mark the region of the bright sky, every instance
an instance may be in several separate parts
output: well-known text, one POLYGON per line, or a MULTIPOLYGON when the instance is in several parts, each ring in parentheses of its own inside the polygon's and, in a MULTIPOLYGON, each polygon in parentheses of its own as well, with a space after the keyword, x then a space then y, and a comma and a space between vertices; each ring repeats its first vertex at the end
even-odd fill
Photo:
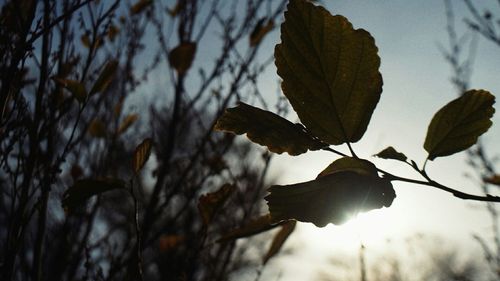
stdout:
MULTIPOLYGON (((366 158, 391 145, 421 165, 427 154, 422 147, 428 125, 435 111, 457 96, 450 82, 451 71, 437 45, 448 46, 444 2, 432 0, 418 1, 385 0, 379 1, 360 0, 326 1, 326 7, 331 13, 344 15, 352 22, 355 28, 365 28, 375 37, 382 63, 381 70, 384 80, 383 94, 366 133, 362 140, 354 145, 357 154, 366 158)), ((276 266, 287 265, 280 280, 316 280, 316 274, 327 258, 339 253, 356 255, 361 240, 367 247, 367 251, 379 251, 385 247, 388 239, 402 239, 416 233, 440 236, 454 244, 459 245, 466 251, 477 250, 477 246, 471 237, 473 233, 491 234, 489 216, 481 209, 483 205, 458 199, 449 194, 429 187, 398 183, 394 184, 397 196, 390 209, 378 210, 362 215, 358 219, 341 226, 330 225, 321 229, 309 224, 299 224, 298 230, 286 244, 294 250, 293 255, 273 261, 276 266)), ((314 179, 319 172, 337 157, 329 152, 310 152, 297 157, 282 155, 275 157, 273 172, 280 175, 279 184, 289 184, 314 179)), ((471 88, 484 88, 499 96, 500 91, 500 81, 497 76, 500 63, 500 48, 480 38, 471 88)), ((427 165, 430 176, 447 185, 469 192, 480 192, 474 184, 463 176, 467 169, 464 152, 450 157, 439 158, 427 165)), ((416 176, 404 166, 394 161, 369 158, 381 168, 408 177, 416 176)), ((493 126, 483 139, 490 146, 500 138, 500 119, 497 111, 493 126)), ((454 1, 458 27, 464 29, 463 19, 467 12, 459 1, 454 1)), ((275 87, 276 83, 275 68, 270 68, 272 73, 266 82, 275 87)), ((264 280, 275 280, 277 273, 270 269, 264 280)), ((278 42, 276 38, 267 38, 266 43, 271 47, 278 42)))

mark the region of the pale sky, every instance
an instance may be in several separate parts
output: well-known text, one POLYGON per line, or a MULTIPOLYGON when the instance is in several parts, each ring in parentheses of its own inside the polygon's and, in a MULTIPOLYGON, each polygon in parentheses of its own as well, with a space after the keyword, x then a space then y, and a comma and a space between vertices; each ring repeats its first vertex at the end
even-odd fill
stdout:
MULTIPOLYGON (((451 71, 437 45, 448 46, 444 3, 440 1, 365 0, 323 1, 330 13, 344 15, 353 23, 354 27, 368 30, 375 38, 381 60, 381 71, 384 80, 383 93, 363 140, 353 145, 359 157, 368 158, 390 144, 421 165, 427 154, 422 147, 428 124, 437 110, 457 96, 455 90, 450 81, 451 71)), ((428 187, 395 182, 394 186, 397 196, 392 206, 382 211, 375 211, 346 226, 331 226, 321 229, 309 224, 300 223, 296 232, 287 243, 286 247, 295 251, 289 256, 275 259, 270 265, 275 267, 266 271, 264 280, 278 278, 276 268, 283 268, 281 280, 316 280, 316 274, 328 257, 340 253, 357 257, 360 240, 367 246, 367 252, 383 253, 387 239, 395 240, 402 239, 416 233, 442 237, 453 247, 459 247, 471 255, 481 254, 471 236, 475 233, 490 235, 490 219, 481 204, 457 199, 450 194, 428 187)), ((279 184, 289 184, 310 180, 337 157, 329 152, 310 152, 305 155, 294 157, 279 155, 274 159, 273 172, 280 175, 279 184)), ((497 95, 500 91, 500 80, 498 76, 500 61, 500 48, 480 37, 471 87, 486 89, 497 95)), ((465 152, 448 157, 435 159, 426 166, 430 176, 447 185, 468 192, 479 193, 479 189, 462 175, 469 169, 465 164, 465 152)), ((394 161, 370 158, 381 168, 408 177, 417 177, 404 166, 394 161)), ((490 148, 500 137, 500 118, 497 113, 493 120, 494 124, 482 139, 490 148)), ((467 12, 459 1, 452 1, 455 5, 457 28, 464 29, 463 19, 467 12)), ((265 82, 275 88, 277 76, 273 66, 265 82)), ((279 41, 277 32, 264 41, 271 48, 279 41)), ((296 116, 290 115, 289 119, 297 121, 296 116)))

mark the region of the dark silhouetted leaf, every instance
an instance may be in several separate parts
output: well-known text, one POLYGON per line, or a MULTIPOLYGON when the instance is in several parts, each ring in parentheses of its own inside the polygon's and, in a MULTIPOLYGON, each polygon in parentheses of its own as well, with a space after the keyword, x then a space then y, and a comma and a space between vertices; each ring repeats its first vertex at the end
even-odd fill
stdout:
POLYGON ((128 114, 120 125, 117 132, 118 135, 124 133, 132 124, 138 120, 139 116, 138 114, 130 114, 129 116, 128 114))
POLYGON ((336 172, 345 171, 349 171, 359 173, 360 175, 373 176, 377 176, 377 170, 374 164, 369 161, 361 159, 350 157, 343 157, 333 162, 322 171, 317 177, 317 178, 336 172))
POLYGON ((149 158, 151 152, 152 146, 152 141, 150 138, 146 138, 136 147, 133 158, 133 171, 137 174, 141 168, 142 170, 142 168, 149 158))
POLYGON ((86 100, 87 96, 87 92, 84 85, 78 81, 66 79, 57 78, 53 78, 56 82, 60 84, 70 92, 73 96, 75 98, 80 102, 84 102, 86 100))
POLYGON ((227 109, 224 114, 220 117, 215 126, 216 130, 226 131, 238 134, 242 134, 247 133, 247 137, 251 140, 257 143, 268 147, 270 151, 277 153, 287 152, 291 155, 297 155, 307 152, 307 150, 317 150, 326 145, 311 137, 300 124, 295 124, 275 114, 240 102, 237 107, 227 109))
POLYGON ((265 264, 274 256, 280 251, 285 242, 294 230, 296 225, 296 221, 294 219, 283 224, 279 232, 275 235, 271 245, 268 251, 263 260, 263 264, 265 264))
POLYGON ((90 44, 90 39, 88 35, 89 34, 83 34, 80 39, 81 39, 81 41, 84 46, 84 47, 89 48, 90 48, 91 42, 90 44))
POLYGON ((405 162, 407 159, 406 155, 402 153, 397 151, 391 146, 388 147, 376 154, 374 156, 385 159, 390 159, 397 160, 405 162))
POLYGON ((179 75, 185 74, 190 67, 194 59, 196 51, 196 43, 192 42, 184 42, 179 45, 169 52, 169 61, 171 65, 175 68, 179 75))
POLYGON ((88 128, 88 133, 92 136, 98 138, 105 138, 107 135, 107 130, 106 126, 102 121, 98 119, 94 119, 90 124, 88 128))
POLYGON ((112 60, 107 63, 104 68, 101 72, 98 78, 89 93, 89 95, 92 95, 96 93, 105 91, 113 79, 114 76, 118 65, 118 61, 114 60, 112 60))
POLYGON ((74 181, 78 180, 82 175, 83 177, 84 172, 82 168, 77 164, 73 165, 70 171, 71 176, 73 180, 74 181))
POLYGON ((252 220, 247 223, 241 227, 232 230, 216 241, 219 242, 226 242, 241 238, 249 237, 257 234, 273 229, 287 222, 272 223, 271 216, 268 214, 252 220))
POLYGON ((275 185, 269 188, 270 194, 266 197, 273 222, 294 219, 305 222, 313 222, 316 226, 323 227, 329 223, 342 224, 356 214, 360 212, 390 206, 396 195, 390 181, 377 175, 375 166, 368 161, 352 158, 341 158, 330 165, 317 179, 307 182, 283 186, 275 185))
POLYGON ((66 212, 72 212, 76 208, 81 205, 92 196, 108 191, 115 189, 123 189, 127 186, 125 184, 122 180, 116 179, 84 179, 74 182, 76 183, 63 193, 62 206, 66 212))
POLYGON ((250 35, 249 41, 251 46, 253 47, 259 44, 268 32, 269 33, 274 27, 274 23, 271 19, 266 22, 266 18, 261 18, 257 23, 250 35))
POLYGON ((476 143, 479 136, 486 132, 492 124, 491 118, 495 111, 492 105, 495 103, 495 97, 487 91, 481 90, 469 90, 460 97, 452 101, 439 110, 434 116, 429 125, 424 145, 425 150, 429 153, 428 159, 433 161, 436 157, 447 156, 459 152, 468 148, 476 143))
POLYGON ((285 21, 281 27, 281 43, 276 46, 275 51, 276 64, 279 76, 283 79, 282 88, 284 93, 297 113, 301 121, 312 134, 327 143, 336 145, 348 142, 356 142, 361 138, 366 130, 372 114, 380 98, 382 90, 382 78, 379 71, 380 59, 377 54, 378 50, 372 36, 366 31, 362 29, 354 29, 347 19, 339 15, 333 16, 323 8, 301 0, 291 0, 285 13, 285 21))
POLYGON ((229 184, 224 184, 221 188, 214 192, 201 196, 199 200, 198 207, 201 216, 205 225, 209 225, 216 213, 221 208, 232 193, 236 190, 236 186, 229 184))
POLYGON ((183 242, 185 241, 185 237, 181 235, 164 235, 159 238, 159 247, 160 251, 165 252, 169 251, 176 248, 178 246, 183 242))
POLYGON ((143 11, 149 6, 153 3, 153 0, 139 0, 131 7, 130 12, 133 15, 141 13, 143 11))
POLYGON ((110 25, 108 29, 107 35, 109 39, 109 40, 113 42, 116 37, 119 33, 119 28, 114 25, 110 25))
POLYGON ((484 181, 485 182, 491 184, 500 186, 500 175, 496 174, 495 175, 483 179, 484 181))

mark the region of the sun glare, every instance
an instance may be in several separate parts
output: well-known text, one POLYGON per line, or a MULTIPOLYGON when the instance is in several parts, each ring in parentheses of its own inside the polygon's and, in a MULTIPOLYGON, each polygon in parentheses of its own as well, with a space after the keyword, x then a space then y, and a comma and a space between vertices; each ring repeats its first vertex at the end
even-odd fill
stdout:
POLYGON ((347 222, 341 225, 336 225, 330 224, 323 228, 318 228, 311 224, 304 224, 302 228, 308 241, 317 245, 310 245, 315 248, 330 251, 334 249, 348 251, 359 248, 360 244, 374 248, 382 248, 390 240, 396 237, 400 237, 405 230, 399 227, 397 223, 393 223, 397 220, 397 213, 390 209, 385 208, 370 211, 365 213, 359 213, 347 222))

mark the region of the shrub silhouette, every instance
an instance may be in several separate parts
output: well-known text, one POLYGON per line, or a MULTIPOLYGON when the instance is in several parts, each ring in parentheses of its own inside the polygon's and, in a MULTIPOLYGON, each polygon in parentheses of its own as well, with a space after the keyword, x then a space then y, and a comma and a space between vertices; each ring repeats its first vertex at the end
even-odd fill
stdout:
POLYGON ((274 250, 263 247, 263 238, 237 243, 231 240, 215 243, 233 228, 246 224, 262 212, 267 170, 271 157, 266 153, 260 158, 259 151, 237 141, 232 137, 214 133, 212 127, 227 105, 237 100, 263 100, 257 88, 260 75, 270 63, 263 56, 262 43, 285 8, 285 1, 258 0, 249 5, 224 1, 113 1, 2 1, 0 26, 0 280, 227 280, 230 276, 260 262, 244 254, 250 251, 271 257, 274 250), (200 52, 200 44, 204 48, 210 47, 210 56, 200 52))

